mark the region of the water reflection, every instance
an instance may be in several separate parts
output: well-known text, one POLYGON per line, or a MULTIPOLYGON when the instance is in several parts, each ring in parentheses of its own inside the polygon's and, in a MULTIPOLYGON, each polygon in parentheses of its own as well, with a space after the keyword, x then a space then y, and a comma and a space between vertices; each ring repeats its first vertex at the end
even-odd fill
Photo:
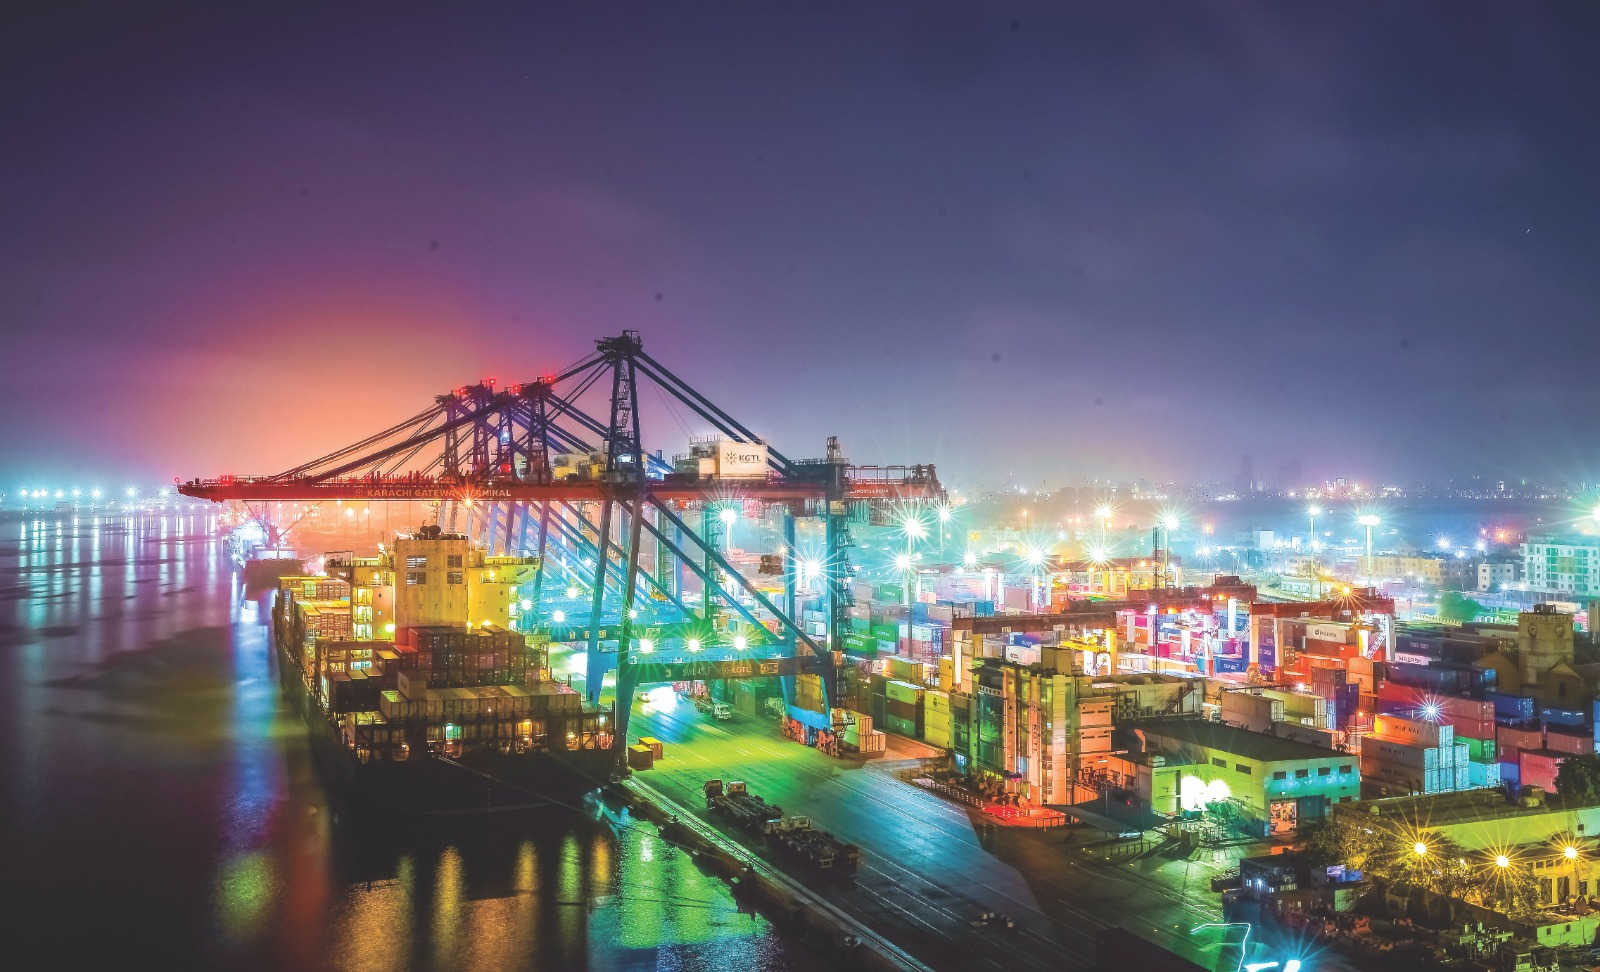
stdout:
POLYGON ((0 882, 23 953, 17 967, 162 960, 179 967, 395 969, 460 968, 812 968, 811 954, 775 934, 763 919, 740 912, 724 887, 643 823, 609 813, 545 818, 529 829, 476 828, 447 840, 395 844, 333 820, 307 753, 303 725, 282 711, 263 610, 242 591, 213 534, 215 517, 80 515, 0 519, 0 739, 0 838, 5 856, 0 882))

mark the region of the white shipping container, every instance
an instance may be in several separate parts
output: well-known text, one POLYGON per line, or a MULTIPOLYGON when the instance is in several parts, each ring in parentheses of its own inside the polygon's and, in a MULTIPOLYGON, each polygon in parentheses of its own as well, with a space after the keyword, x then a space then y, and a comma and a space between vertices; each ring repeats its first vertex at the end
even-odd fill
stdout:
POLYGON ((1247 729, 1260 732, 1266 731, 1275 723, 1284 721, 1282 700, 1245 691, 1229 691, 1223 693, 1221 709, 1223 722, 1242 726, 1247 729))
POLYGON ((718 440, 717 450, 718 478, 765 478, 768 471, 768 447, 763 443, 748 443, 724 438, 718 440))

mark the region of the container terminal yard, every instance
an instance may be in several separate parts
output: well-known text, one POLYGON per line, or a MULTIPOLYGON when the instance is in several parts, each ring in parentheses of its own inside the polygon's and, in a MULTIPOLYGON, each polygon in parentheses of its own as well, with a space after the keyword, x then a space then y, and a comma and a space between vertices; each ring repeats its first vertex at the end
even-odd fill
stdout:
POLYGON ((266 549, 282 521, 331 504, 366 523, 375 504, 396 503, 425 520, 362 549, 306 550, 266 560, 281 681, 308 721, 327 786, 360 819, 431 826, 575 805, 585 791, 660 827, 776 920, 815 930, 828 949, 878 967, 1093 968, 1145 948, 1180 967, 1342 969, 1458 960, 1528 969, 1581 945, 1589 887, 1583 797, 1559 782, 1562 763, 1594 754, 1593 672, 1575 660, 1572 616, 1546 604, 1514 624, 1427 631, 1397 620, 1395 600, 1373 585, 1330 584, 1313 597, 1287 598, 1240 576, 1186 566, 1172 548, 1175 522, 1157 521, 1146 551, 1112 559, 1091 539, 1075 552, 950 533, 957 509, 930 465, 856 465, 831 438, 819 460, 786 457, 645 352, 639 336, 626 332, 566 371, 503 388, 491 379, 440 395, 431 407, 366 439, 273 476, 227 476, 179 484, 183 495, 227 504, 235 535, 266 549), (714 429, 674 455, 646 450, 637 394, 648 381, 714 429), (1411 918, 1370 914, 1372 901, 1416 892, 1467 928, 1420 945, 1411 918), (1443 890, 1418 869, 1462 847, 1459 867, 1489 851, 1499 889, 1463 879, 1443 890), (1436 833, 1433 818, 1465 798, 1495 839, 1436 833), (1334 840, 1367 807, 1392 854, 1334 840), (1551 842, 1572 873, 1546 877, 1541 851, 1551 842), (1573 825, 1518 829, 1541 814, 1573 825))

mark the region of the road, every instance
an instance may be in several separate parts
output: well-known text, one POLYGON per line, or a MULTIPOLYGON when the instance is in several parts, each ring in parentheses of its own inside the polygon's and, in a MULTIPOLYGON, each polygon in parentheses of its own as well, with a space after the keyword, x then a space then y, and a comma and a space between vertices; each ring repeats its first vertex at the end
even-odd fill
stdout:
MULTIPOLYGON (((841 761, 784 739, 768 719, 741 715, 721 724, 684 703, 666 711, 634 712, 629 736, 652 735, 664 742, 665 756, 643 779, 721 828, 724 821, 703 811, 702 785, 707 778, 743 779, 754 793, 862 848, 862 869, 854 886, 828 888, 823 893, 935 968, 1085 968, 1093 965, 1095 932, 1119 924, 1210 966, 1217 958, 1189 933, 1194 926, 1221 921, 1219 896, 1209 890, 1209 877, 1231 862, 1198 862, 1152 857, 1130 863, 1107 863, 1078 849, 1101 835, 1081 827, 1046 831, 978 827, 967 810, 894 777, 895 763, 841 761), (987 911, 1003 912, 1017 922, 1014 931, 975 930, 969 921, 987 911)), ((1355 967, 1326 952, 1301 966, 1307 972, 1338 972, 1355 967)))

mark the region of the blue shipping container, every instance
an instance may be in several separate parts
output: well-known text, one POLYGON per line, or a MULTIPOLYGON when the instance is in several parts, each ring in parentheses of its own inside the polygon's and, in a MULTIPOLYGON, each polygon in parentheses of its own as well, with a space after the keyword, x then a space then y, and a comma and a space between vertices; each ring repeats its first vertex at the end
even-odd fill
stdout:
POLYGON ((1520 768, 1518 763, 1510 763, 1502 762, 1498 764, 1500 772, 1499 776, 1502 783, 1508 783, 1514 787, 1519 785, 1520 775, 1520 768))
POLYGON ((1547 706, 1541 709, 1541 718, 1548 724, 1575 727, 1586 725, 1586 715, 1584 711, 1547 706))
POLYGON ((1499 692, 1487 692, 1485 698, 1494 705, 1496 720, 1517 723, 1531 721, 1536 717, 1536 703, 1532 697, 1499 692))
POLYGON ((1219 656, 1213 658, 1214 671, 1218 673, 1241 673, 1247 670, 1248 665, 1244 656, 1219 656))
POLYGON ((1489 763, 1468 762, 1468 769, 1469 785, 1475 788, 1495 787, 1501 784, 1501 775, 1500 771, 1502 764, 1493 762, 1489 763))

